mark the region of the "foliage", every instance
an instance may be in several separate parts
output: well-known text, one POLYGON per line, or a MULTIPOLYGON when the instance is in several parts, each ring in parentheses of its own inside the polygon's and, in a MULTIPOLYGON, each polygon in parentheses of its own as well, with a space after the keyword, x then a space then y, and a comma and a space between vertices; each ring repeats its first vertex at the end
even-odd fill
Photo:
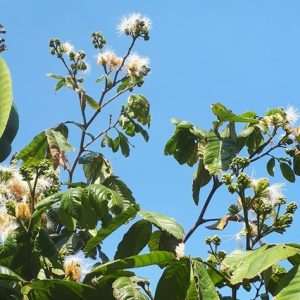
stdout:
MULTIPOLYGON (((147 130, 151 124, 150 104, 144 95, 135 92, 144 82, 150 70, 148 59, 131 53, 137 41, 149 39, 150 19, 135 13, 122 21, 118 29, 132 41, 124 57, 117 56, 114 52, 105 50, 106 38, 99 32, 92 33, 92 43, 99 52, 97 59, 101 74, 95 81, 103 89, 98 97, 92 97, 84 85, 83 73, 87 68, 84 51, 75 51, 73 46, 58 39, 50 39, 50 53, 61 62, 67 72, 63 75, 47 74, 56 81, 55 91, 65 88, 72 90, 78 103, 80 120, 64 121, 37 134, 32 141, 17 153, 9 167, 0 167, 1 201, 0 234, 0 299, 128 299, 163 299, 193 300, 238 299, 239 290, 244 289, 254 299, 299 299, 300 244, 264 244, 264 237, 277 233, 283 234, 292 223, 297 203, 287 203, 280 184, 272 184, 268 178, 251 178, 247 172, 257 161, 265 158, 267 175, 272 177, 279 170, 285 180, 293 183, 300 174, 300 129, 292 126, 298 114, 291 109, 274 108, 261 117, 255 112, 236 114, 220 103, 213 104, 211 108, 216 119, 208 131, 185 121, 173 120, 175 131, 165 145, 165 155, 172 155, 179 164, 194 167, 191 198, 201 209, 195 224, 186 232, 173 218, 160 213, 142 210, 136 201, 131 190, 113 171, 111 163, 102 150, 106 147, 114 153, 119 152, 126 157, 130 155, 133 136, 140 135, 146 142, 150 139, 147 130), (206 259, 185 255, 184 247, 196 230, 205 223, 208 230, 224 230, 232 221, 241 223, 243 228, 235 237, 245 240, 245 249, 227 254, 220 249, 222 241, 216 234, 205 240, 209 255, 206 259), (230 194, 237 199, 221 217, 207 218, 207 211, 217 191, 230 194), (138 269, 154 265, 163 270, 154 294, 150 289, 150 281, 137 275, 138 269), (117 231, 125 231, 113 254, 103 253, 103 243, 117 231), (128 97, 116 116, 109 110, 110 104, 127 93, 128 97), (74 148, 68 134, 73 129, 79 130, 79 141, 74 148), (283 261, 292 263, 292 267, 287 270, 278 265, 283 261), (107 125, 100 129, 101 122, 108 117, 107 125), (73 179, 78 177, 83 179, 78 182, 73 179), (230 290, 232 295, 224 295, 230 290)), ((10 76, 4 61, 0 59, 0 102, 3 112, 0 116, 0 140, 2 160, 9 154, 11 143, 17 130, 17 114, 12 101, 10 76)))

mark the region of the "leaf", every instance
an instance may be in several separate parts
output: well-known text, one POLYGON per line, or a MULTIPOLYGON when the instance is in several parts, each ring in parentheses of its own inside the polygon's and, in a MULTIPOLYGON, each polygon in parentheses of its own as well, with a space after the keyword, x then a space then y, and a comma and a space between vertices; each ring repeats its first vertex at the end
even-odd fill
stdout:
POLYGON ((300 297, 300 291, 299 287, 300 283, 300 270, 299 265, 295 265, 287 274, 283 276, 279 282, 277 284, 277 290, 276 290, 274 299, 277 300, 298 300, 300 297))
POLYGON ((46 136, 48 141, 49 147, 53 146, 57 146, 60 150, 72 152, 74 151, 74 148, 68 142, 65 136, 59 131, 51 128, 51 129, 46 130, 45 133, 46 136))
POLYGON ((218 117, 219 121, 224 122, 230 121, 235 122, 253 123, 257 123, 259 121, 252 118, 246 117, 242 115, 241 116, 235 115, 232 111, 228 110, 225 106, 220 103, 216 103, 216 104, 211 105, 212 112, 218 117))
POLYGON ((138 205, 133 205, 114 218, 112 220, 107 226, 103 226, 102 228, 98 230, 96 236, 90 239, 87 243, 83 251, 87 253, 88 252, 95 247, 100 243, 108 236, 117 229, 124 224, 129 220, 135 217, 136 214, 139 209, 138 205))
POLYGON ((207 143, 205 148, 204 159, 204 163, 206 168, 212 176, 213 175, 217 174, 222 171, 226 171, 229 167, 229 165, 237 153, 238 151, 237 143, 233 136, 227 137, 218 137, 214 132, 209 132, 207 136, 207 143))
POLYGON ((113 288, 113 293, 116 300, 148 300, 148 297, 143 294, 140 290, 141 288, 139 284, 141 284, 139 277, 138 277, 132 276, 134 277, 121 277, 114 281, 112 286, 113 288))
POLYGON ((168 299, 177 300, 181 300, 185 299, 190 283, 190 263, 188 258, 181 258, 180 260, 173 263, 166 268, 161 277, 158 283, 157 288, 155 294, 155 300, 164 300, 168 299))
POLYGON ((280 163, 280 169, 284 178, 293 183, 294 181, 295 183, 295 175, 292 169, 289 164, 281 162, 280 163))
POLYGON ((47 138, 44 131, 34 137, 34 139, 24 148, 19 152, 17 153, 16 157, 18 160, 21 159, 25 161, 30 158, 35 157, 33 158, 41 159, 45 156, 48 144, 47 142, 47 138))
POLYGON ((64 78, 63 78, 59 80, 56 85, 54 89, 55 92, 62 88, 66 83, 66 79, 64 78))
POLYGON ((147 220, 153 224, 161 230, 166 232, 175 237, 179 240, 183 238, 184 234, 183 228, 172 218, 170 218, 164 215, 158 213, 147 211, 140 211, 139 213, 143 219, 147 220))
POLYGON ((99 106, 98 102, 93 99, 93 98, 86 94, 84 94, 84 97, 87 102, 91 108, 93 108, 95 110, 99 110, 100 107, 99 106))
POLYGON ((122 154, 126 157, 128 157, 130 153, 129 143, 128 139, 125 135, 120 132, 119 133, 119 146, 120 144, 122 154))
POLYGON ((235 251, 226 257, 223 261, 224 266, 227 266, 230 270, 234 270, 231 279, 231 284, 236 284, 243 281, 245 279, 250 279, 256 276, 277 262, 299 253, 299 250, 295 248, 287 246, 283 244, 278 245, 274 246, 265 245, 258 249, 253 251, 235 251))
POLYGON ((105 78, 105 74, 102 75, 94 82, 99 83, 105 78))
POLYGON ((199 201, 199 195, 201 187, 202 187, 208 184, 210 181, 212 177, 207 170, 204 165, 203 160, 200 160, 198 166, 197 170, 194 175, 192 188, 193 194, 193 199, 196 205, 198 205, 199 201))
POLYGON ((83 164, 83 170, 86 177, 87 181, 88 184, 95 183, 96 180, 99 179, 101 183, 110 176, 112 175, 112 168, 110 163, 101 153, 93 152, 88 153, 88 154, 81 156, 79 160, 79 164, 83 164))
POLYGON ((297 150, 293 157, 293 170, 295 174, 295 175, 300 176, 300 153, 298 148, 297 150))
POLYGON ((23 282, 24 280, 17 274, 10 269, 4 266, 0 266, 0 278, 2 279, 15 281, 19 281, 23 282))
POLYGON ((8 68, 3 58, 0 57, 0 108, 1 106, 0 115, 0 137, 2 136, 6 127, 7 123, 9 119, 11 109, 13 101, 11 76, 8 68))
POLYGON ((118 93, 126 89, 128 86, 131 80, 132 79, 128 76, 129 77, 125 77, 122 81, 120 85, 118 86, 117 91, 118 93))
POLYGON ((175 132, 165 145, 164 152, 165 155, 173 155, 176 160, 177 160, 179 164, 183 164, 188 163, 190 159, 194 153, 196 147, 197 150, 197 144, 199 140, 205 138, 202 135, 198 136, 195 134, 195 130, 194 126, 190 123, 183 121, 176 124, 176 128, 175 132))
POLYGON ((15 104, 13 102, 10 112, 9 118, 4 131, 0 139, 0 162, 4 161, 7 158, 11 151, 11 144, 13 141, 18 131, 19 127, 19 119, 18 112, 17 112, 15 104))
POLYGON ((186 300, 218 300, 219 298, 218 294, 214 285, 206 269, 203 264, 199 260, 195 259, 191 259, 191 282, 187 295, 186 300))
POLYGON ((122 259, 115 260, 95 267, 89 272, 84 280, 85 283, 96 276, 100 276, 100 275, 112 273, 117 270, 132 268, 136 268, 148 266, 153 265, 164 264, 175 260, 175 256, 171 253, 164 251, 157 251, 146 254, 143 254, 129 257, 122 259))
POLYGON ((41 255, 45 257, 51 257, 55 256, 58 252, 54 244, 50 238, 48 232, 45 228, 40 228, 36 240, 36 246, 38 249, 41 255))
MULTIPOLYGON (((102 294, 101 288, 96 289, 90 286, 82 284, 77 282, 57 279, 52 279, 50 280, 40 280, 34 281, 27 285, 22 288, 23 294, 28 295, 29 299, 49 300, 56 299, 69 299, 76 300, 95 299, 101 299, 106 294, 102 294)), ((110 300, 113 298, 104 298, 110 300)))
POLYGON ((152 226, 150 222, 146 220, 140 220, 132 225, 128 231, 123 237, 122 241, 119 243, 117 251, 114 257, 114 259, 124 258, 130 256, 139 254, 142 249, 146 246, 151 236, 152 230, 152 226))
POLYGON ((111 88, 113 85, 113 83, 110 77, 108 77, 110 76, 105 74, 104 77, 105 75, 106 80, 106 84, 108 88, 111 88))
POLYGON ((273 177, 274 175, 275 159, 273 156, 268 162, 267 165, 267 170, 269 174, 269 175, 273 177))
POLYGON ((207 229, 214 230, 221 230, 225 229, 228 224, 229 220, 233 220, 236 221, 236 217, 231 215, 225 215, 225 216, 220 219, 220 220, 213 224, 209 226, 206 226, 207 229))

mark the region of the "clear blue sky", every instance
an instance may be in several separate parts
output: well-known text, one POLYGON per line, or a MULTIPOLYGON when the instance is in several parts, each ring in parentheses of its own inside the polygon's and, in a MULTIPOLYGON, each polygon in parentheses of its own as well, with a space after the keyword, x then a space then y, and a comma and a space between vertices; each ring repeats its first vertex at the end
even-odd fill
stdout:
MULTIPOLYGON (((74 44, 76 48, 86 50, 92 69, 86 79, 92 83, 96 76, 95 51, 89 44, 91 31, 102 31, 112 49, 123 52, 129 40, 117 34, 116 27, 122 15, 134 12, 140 12, 150 17, 153 23, 150 42, 138 42, 137 51, 151 58, 151 73, 141 91, 151 101, 153 118, 148 145, 137 138, 130 158, 125 159, 118 155, 108 155, 112 162, 116 173, 131 187, 142 208, 163 213, 176 218, 187 231, 197 218, 200 209, 194 206, 191 197, 191 183, 193 170, 185 166, 181 167, 170 157, 163 156, 163 147, 175 128, 169 123, 172 117, 191 121, 201 127, 208 128, 212 118, 209 106, 215 102, 221 102, 238 113, 248 110, 255 110, 263 114, 267 108, 290 105, 300 107, 300 1, 258 0, 213 0, 207 1, 197 0, 185 1, 173 0, 157 1, 135 0, 111 1, 89 0, 84 5, 82 1, 30 1, 2 0, 0 21, 7 29, 7 45, 9 49, 4 55, 11 69, 14 87, 14 97, 20 113, 21 125, 14 147, 15 152, 25 145, 35 134, 77 114, 74 96, 68 91, 53 93, 54 81, 46 77, 46 73, 63 73, 63 68, 48 52, 48 41, 50 37, 59 37, 74 44)), ((215 233, 202 229, 188 243, 186 251, 194 256, 205 256, 206 249, 203 245, 204 236, 215 233)), ((217 196, 209 213, 209 217, 220 217, 223 202, 225 207, 234 201, 233 197, 221 192, 217 196)), ((297 200, 299 179, 294 186, 287 184, 286 192, 290 200, 297 200)), ((299 242, 299 236, 294 234, 296 230, 289 230, 284 240, 299 242)), ((230 251, 239 246, 232 240, 223 245, 230 251)), ((236 233, 241 226, 233 226, 220 235, 236 233)), ((299 216, 293 228, 300 227, 299 216)), ((255 174, 263 174, 258 165, 255 174)), ((282 241, 279 236, 272 241, 282 241)), ((276 181, 284 181, 279 175, 276 181)), ((111 245, 108 253, 115 250, 111 245)), ((95 97, 97 91, 91 87, 95 97)))

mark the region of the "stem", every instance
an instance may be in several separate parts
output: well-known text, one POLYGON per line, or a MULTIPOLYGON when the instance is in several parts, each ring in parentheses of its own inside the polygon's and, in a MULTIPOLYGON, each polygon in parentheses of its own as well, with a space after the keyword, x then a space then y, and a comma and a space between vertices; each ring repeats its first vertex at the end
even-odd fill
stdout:
POLYGON ((232 300, 237 300, 237 289, 239 289, 235 286, 232 286, 232 300))
POLYGON ((142 288, 147 295, 151 300, 154 300, 154 297, 153 297, 149 288, 145 288, 145 286, 143 285, 141 285, 142 288))
POLYGON ((240 190, 239 196, 240 196, 242 204, 244 215, 246 230, 246 250, 251 250, 252 246, 251 239, 251 228, 249 222, 248 213, 248 209, 245 197, 245 192, 243 188, 242 190, 240 190))
POLYGON ((208 207, 213 196, 216 191, 216 190, 223 184, 219 182, 216 176, 213 176, 213 180, 214 182, 211 190, 200 213, 200 214, 194 226, 191 228, 183 239, 183 243, 186 243, 187 241, 190 237, 200 225, 206 222, 208 222, 207 221, 203 219, 205 213, 208 207))

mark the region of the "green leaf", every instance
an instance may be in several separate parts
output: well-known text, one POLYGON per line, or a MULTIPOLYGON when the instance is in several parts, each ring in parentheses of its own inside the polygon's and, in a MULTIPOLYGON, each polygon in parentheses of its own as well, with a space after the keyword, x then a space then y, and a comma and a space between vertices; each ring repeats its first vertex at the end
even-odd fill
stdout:
POLYGON ((158 283, 157 288, 155 294, 155 300, 164 300, 168 299, 177 300, 181 300, 185 299, 190 283, 190 262, 188 258, 181 258, 180 260, 173 263, 166 268, 161 277, 158 283))
POLYGON ((241 282, 245 279, 250 279, 256 276, 271 266, 279 261, 299 253, 299 249, 294 248, 283 244, 278 245, 274 246, 265 245, 258 249, 253 251, 243 251, 237 250, 232 253, 226 257, 223 261, 224 266, 235 272, 232 273, 231 284, 236 284, 241 282))
POLYGON ((212 112, 218 117, 219 121, 224 122, 230 121, 235 122, 252 123, 256 123, 259 121, 252 118, 246 117, 242 115, 241 116, 235 115, 232 111, 228 110, 225 106, 220 103, 216 103, 216 104, 211 105, 212 112))
POLYGON ((86 94, 84 94, 84 97, 87 102, 91 108, 93 108, 95 110, 99 110, 100 107, 99 106, 98 102, 93 99, 93 98, 86 94))
POLYGON ((56 79, 62 79, 65 77, 62 76, 50 73, 47 73, 46 76, 56 79))
POLYGON ((34 137, 34 139, 24 148, 19 152, 17 153, 16 157, 18 160, 21 159, 24 161, 28 159, 33 157, 37 159, 43 159, 45 156, 47 149, 48 146, 47 139, 45 132, 43 131, 34 137))
POLYGON ((152 226, 150 222, 146 220, 140 220, 132 225, 128 231, 123 237, 122 241, 119 243, 117 251, 115 255, 114 259, 124 258, 130 256, 139 254, 142 249, 146 246, 151 236, 152 230, 152 226))
POLYGON ((105 75, 106 80, 106 84, 108 88, 111 88, 113 85, 113 83, 110 77, 108 77, 110 76, 105 74, 104 77, 105 75))
POLYGON ((45 228, 40 228, 36 240, 36 246, 41 255, 45 257, 51 257, 55 256, 58 252, 54 244, 50 238, 48 232, 45 228))
POLYGON ((0 57, 0 108, 1 106, 0 115, 0 137, 2 136, 6 127, 9 118, 12 105, 13 101, 12 90, 12 85, 10 73, 8 68, 3 58, 0 57))
POLYGON ((145 283, 139 279, 141 278, 134 276, 132 277, 121 277, 114 281, 113 286, 112 284, 113 289, 113 293, 116 300, 148 300, 148 297, 143 294, 140 289, 142 289, 141 288, 140 284, 144 284, 145 283))
POLYGON ((299 265, 295 265, 286 275, 284 275, 278 283, 277 288, 274 299, 277 300, 298 300, 300 297, 300 291, 299 287, 300 283, 300 270, 299 265))
POLYGON ((267 170, 269 174, 269 175, 273 177, 274 175, 275 159, 273 156, 268 162, 267 165, 267 170))
POLYGON ((22 288, 23 294, 28 295, 29 299, 49 300, 58 299, 70 299, 75 300, 96 299, 100 299, 106 294, 102 294, 101 288, 96 289, 90 286, 79 283, 72 281, 53 279, 49 280, 40 280, 34 281, 27 285, 22 288))
POLYGON ((183 228, 172 218, 170 218, 164 215, 158 213, 147 211, 140 211, 139 213, 143 219, 147 220, 153 224, 161 230, 166 232, 175 237, 179 240, 183 238, 184 234, 183 228))
POLYGON ((9 118, 4 131, 0 139, 0 162, 4 161, 7 158, 11 151, 11 144, 13 141, 18 131, 19 127, 19 118, 18 113, 15 106, 14 102, 11 108, 9 118))
POLYGON ((212 177, 207 170, 204 165, 203 160, 200 160, 198 166, 197 170, 194 175, 192 188, 193 194, 193 199, 196 205, 198 205, 199 201, 199 195, 201 187, 202 187, 208 184, 210 181, 212 177))
POLYGON ((218 294, 214 285, 206 269, 203 264, 199 260, 195 259, 191 259, 191 272, 190 276, 191 278, 191 282, 187 295, 186 300, 218 300, 219 298, 218 294))
POLYGON ((23 282, 24 280, 17 274, 10 269, 4 266, 0 266, 0 278, 2 279, 15 281, 19 281, 23 282))
POLYGON ((297 153, 294 154, 293 159, 293 170, 295 174, 295 175, 300 176, 300 153, 298 149, 297 153))
POLYGON ((132 268, 136 268, 148 266, 153 265, 164 264, 175 260, 175 256, 171 253, 163 251, 156 251, 156 252, 128 257, 124 259, 120 259, 113 261, 94 267, 87 275, 84 281, 88 281, 96 276, 100 276, 100 275, 112 273, 117 270, 132 268))
POLYGON ((63 78, 59 80, 56 85, 54 89, 55 91, 55 92, 62 88, 66 83, 66 79, 64 78, 63 78))
POLYGON ((56 129, 51 129, 53 128, 45 130, 45 134, 46 136, 48 141, 49 147, 54 146, 55 146, 64 151, 74 152, 74 149, 68 142, 66 138, 61 132, 56 129))
POLYGON ((171 138, 170 138, 165 146, 164 151, 164 155, 173 155, 176 160, 177 160, 179 164, 185 164, 194 165, 189 163, 190 159, 194 155, 195 149, 197 150, 198 141, 204 138, 204 136, 195 134, 195 127, 190 123, 184 121, 177 123, 175 132, 171 138))
POLYGON ((112 220, 107 226, 103 226, 102 228, 98 230, 96 236, 90 239, 87 243, 84 249, 84 252, 88 252, 95 247, 118 228, 123 225, 131 219, 135 217, 139 209, 139 205, 132 205, 126 210, 121 213, 114 218, 112 220))
POLYGON ((103 75, 102 75, 95 81, 96 83, 100 83, 105 77, 104 73, 103 75))
POLYGON ((292 169, 289 164, 282 162, 280 162, 280 169, 284 178, 293 183, 294 181, 295 183, 295 175, 292 169))
POLYGON ((79 160, 79 164, 83 164, 83 170, 86 177, 87 181, 88 184, 95 183, 96 180, 99 179, 101 183, 110 176, 112 175, 112 169, 111 165, 107 159, 100 153, 92 152, 88 153, 88 154, 81 156, 79 160))
POLYGON ((128 76, 129 77, 125 77, 122 81, 118 88, 117 87, 117 91, 118 93, 126 89, 128 86, 131 80, 132 79, 128 76))
POLYGON ((204 163, 206 168, 212 176, 226 170, 227 170, 233 158, 237 154, 238 150, 237 143, 234 136, 224 137, 218 136, 213 132, 209 132, 207 136, 207 142, 204 155, 204 163))
POLYGON ((129 143, 128 139, 125 135, 120 132, 119 133, 119 146, 120 144, 122 154, 126 157, 128 157, 130 153, 129 143))

